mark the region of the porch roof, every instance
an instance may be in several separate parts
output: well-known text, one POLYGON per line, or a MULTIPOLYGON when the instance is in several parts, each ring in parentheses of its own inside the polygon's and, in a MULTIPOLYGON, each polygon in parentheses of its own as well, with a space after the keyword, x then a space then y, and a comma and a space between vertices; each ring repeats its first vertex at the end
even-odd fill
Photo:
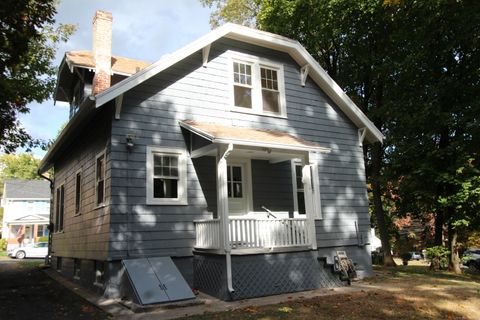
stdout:
POLYGON ((214 143, 223 144, 227 144, 231 143, 235 145, 270 148, 274 148, 301 151, 313 151, 326 153, 331 152, 329 148, 323 147, 317 144, 294 136, 288 133, 280 131, 258 129, 238 127, 209 123, 203 123, 191 120, 179 121, 180 126, 214 143))

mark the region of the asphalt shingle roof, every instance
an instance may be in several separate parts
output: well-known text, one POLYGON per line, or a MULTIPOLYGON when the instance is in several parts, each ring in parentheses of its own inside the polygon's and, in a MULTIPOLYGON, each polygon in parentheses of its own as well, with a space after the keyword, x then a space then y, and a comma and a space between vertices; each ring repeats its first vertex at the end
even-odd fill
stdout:
POLYGON ((45 180, 5 180, 4 194, 4 198, 15 199, 29 198, 42 199, 49 199, 51 194, 50 193, 50 183, 45 180))

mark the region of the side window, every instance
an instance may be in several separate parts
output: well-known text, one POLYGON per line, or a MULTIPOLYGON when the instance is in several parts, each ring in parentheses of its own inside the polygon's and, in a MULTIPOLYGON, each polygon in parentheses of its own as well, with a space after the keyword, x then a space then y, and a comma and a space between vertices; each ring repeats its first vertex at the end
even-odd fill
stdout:
POLYGON ((187 204, 186 157, 185 151, 181 149, 147 147, 147 196, 147 204, 187 204))
POLYGON ((65 194, 64 185, 62 185, 56 189, 56 206, 55 227, 55 232, 59 232, 63 231, 64 219, 64 198, 65 194))
POLYGON ((95 203, 97 207, 104 204, 105 200, 105 153, 100 153, 102 154, 97 155, 96 160, 95 187, 96 199, 95 203))
POLYGON ((76 176, 75 189, 75 215, 79 215, 81 210, 81 204, 82 180, 82 176, 81 172, 77 172, 76 176))

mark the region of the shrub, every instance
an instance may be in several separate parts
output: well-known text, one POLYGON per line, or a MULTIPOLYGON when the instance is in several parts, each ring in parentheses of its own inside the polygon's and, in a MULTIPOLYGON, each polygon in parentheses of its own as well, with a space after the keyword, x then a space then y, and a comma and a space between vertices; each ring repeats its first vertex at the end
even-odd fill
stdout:
POLYGON ((430 268, 434 270, 443 270, 448 268, 448 257, 450 253, 450 252, 446 247, 442 246, 437 246, 429 248, 426 249, 427 253, 427 258, 431 264, 430 263, 430 268))
POLYGON ((0 239, 0 251, 6 251, 7 249, 7 240, 5 239, 0 239))
POLYGON ((48 242, 48 236, 41 236, 43 237, 39 237, 37 240, 37 242, 48 242))

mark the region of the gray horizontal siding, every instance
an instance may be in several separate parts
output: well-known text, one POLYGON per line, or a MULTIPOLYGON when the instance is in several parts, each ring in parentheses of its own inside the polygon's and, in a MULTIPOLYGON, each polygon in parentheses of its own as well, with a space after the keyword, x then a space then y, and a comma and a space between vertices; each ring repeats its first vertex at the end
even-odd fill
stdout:
POLYGON ((52 252, 56 256, 90 259, 103 259, 107 258, 110 221, 109 206, 111 174, 110 165, 110 150, 109 146, 111 109, 105 108, 99 112, 96 119, 80 132, 72 145, 62 152, 54 167, 55 172, 54 179, 55 189, 64 183, 65 189, 65 201, 64 228, 63 232, 53 234, 52 252), (95 177, 96 155, 104 150, 106 155, 105 194, 107 205, 96 209, 95 198, 95 177), (76 173, 81 170, 82 178, 80 215, 75 214, 76 173))
MULTIPOLYGON (((286 54, 230 40, 221 40, 212 45, 207 67, 202 67, 202 58, 199 52, 125 93, 121 119, 112 123, 112 194, 110 252, 111 257, 126 254, 127 248, 130 255, 155 254, 190 255, 194 239, 193 220, 214 216, 216 212, 216 187, 214 158, 202 158, 188 161, 188 206, 145 206, 146 146, 186 147, 185 140, 177 121, 188 119, 228 125, 284 131, 332 149, 330 154, 318 156, 322 206, 324 219, 317 221, 318 242, 339 245, 352 244, 350 225, 354 221, 358 221, 362 231, 369 226, 362 150, 358 143, 357 129, 316 85, 309 79, 304 88, 300 84, 299 66, 286 54), (284 68, 287 108, 287 118, 261 116, 229 111, 229 79, 226 50, 233 50, 262 57, 283 64, 284 68), (135 134, 135 148, 127 153, 125 146, 125 134, 135 134), (171 239, 164 239, 167 230, 175 230, 171 239)), ((274 210, 293 211, 293 193, 288 163, 272 165, 264 161, 252 161, 253 201, 255 210, 264 205, 274 210)))

